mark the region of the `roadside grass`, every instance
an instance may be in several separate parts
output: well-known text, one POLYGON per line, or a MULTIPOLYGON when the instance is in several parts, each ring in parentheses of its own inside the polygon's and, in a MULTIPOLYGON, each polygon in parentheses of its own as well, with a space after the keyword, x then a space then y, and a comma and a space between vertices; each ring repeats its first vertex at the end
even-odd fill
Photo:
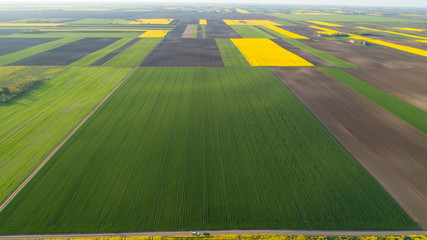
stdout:
POLYGON ((225 67, 250 67, 250 65, 245 58, 240 52, 230 39, 215 39, 219 50, 220 50, 221 56, 224 63, 225 67))
POLYGON ((267 68, 189 68, 144 67, 137 70, 55 155, 35 177, 0 214, 0 234, 91 232, 121 232, 208 229, 343 229, 349 230, 392 229, 419 229, 365 169, 346 152, 297 99, 267 68))
POLYGON ((106 62, 103 66, 110 66, 129 67, 133 67, 138 66, 147 55, 161 42, 162 38, 143 38, 119 54, 110 60, 106 62))
POLYGON ((60 39, 42 44, 22 50, 5 55, 1 56, 0 57, 0 66, 3 66, 17 61, 37 54, 43 52, 53 49, 78 40, 83 39, 81 38, 64 38, 60 39))
POLYGON ((70 66, 88 66, 111 52, 121 47, 132 40, 134 38, 123 38, 109 45, 102 49, 92 53, 70 64, 70 66))
POLYGON ((427 134, 427 112, 424 111, 406 102, 383 91, 373 86, 338 68, 319 67, 319 69, 352 89, 363 96, 405 121, 411 125, 425 134, 427 134))
POLYGON ((259 29, 254 26, 248 25, 230 25, 231 28, 236 32, 243 38, 265 38, 276 39, 276 37, 272 36, 269 34, 259 29))
POLYGON ((25 94, 18 97, 10 103, 0 105, 0 203, 18 187, 21 182, 29 175, 48 154, 78 123, 111 89, 132 70, 130 69, 92 67, 88 68, 73 67, 53 78, 44 82, 25 94))

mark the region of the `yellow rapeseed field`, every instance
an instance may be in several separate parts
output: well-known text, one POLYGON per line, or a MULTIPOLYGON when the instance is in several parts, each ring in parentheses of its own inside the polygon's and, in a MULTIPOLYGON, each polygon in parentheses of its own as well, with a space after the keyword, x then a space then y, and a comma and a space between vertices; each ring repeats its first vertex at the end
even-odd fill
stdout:
POLYGON ((147 30, 147 31, 139 36, 137 37, 142 38, 160 38, 166 36, 169 31, 170 30, 147 30))
POLYGON ((327 26, 334 27, 343 27, 342 25, 325 22, 317 21, 305 21, 308 22, 312 23, 314 24, 327 26))
POLYGON ((427 43, 427 40, 415 40, 419 42, 427 43))
POLYGON ((237 12, 246 14, 250 12, 247 11, 242 9, 237 8, 236 10, 237 12))
POLYGON ((231 39, 233 43, 237 46, 239 50, 245 57, 248 62, 253 66, 313 66, 313 64, 298 56, 284 49, 269 39, 264 38, 256 39, 247 38, 241 39, 231 39))
POLYGON ((407 27, 393 27, 393 28, 401 30, 411 31, 418 32, 427 31, 424 29, 413 28, 407 27))
POLYGON ((223 21, 228 25, 262 25, 266 26, 267 25, 282 25, 269 20, 228 20, 224 19, 223 21))
POLYGON ((323 34, 329 35, 336 34, 340 34, 341 32, 334 30, 326 28, 315 26, 308 26, 311 28, 317 29, 322 31, 317 31, 318 33, 323 34))
POLYGON ((171 23, 174 19, 139 19, 136 21, 131 22, 128 24, 167 24, 171 23))
POLYGON ((0 26, 57 26, 64 25, 64 23, 0 23, 0 26))
POLYGON ((199 25, 207 25, 207 20, 205 19, 200 19, 199 21, 199 25))
POLYGON ((401 45, 388 42, 380 40, 373 39, 365 37, 354 35, 350 35, 351 38, 363 40, 379 45, 385 46, 403 51, 419 55, 427 57, 427 51, 425 50, 420 49, 406 46, 401 45))
POLYGON ((263 27, 265 27, 270 29, 278 33, 280 33, 286 36, 296 39, 310 39, 304 36, 300 35, 299 35, 283 29, 273 25, 267 25, 263 27))
MULTIPOLYGON (((261 234, 259 235, 256 234, 252 235, 224 235, 202 236, 187 236, 165 237, 156 236, 154 237, 145 236, 139 237, 118 237, 96 238, 73 238, 68 240, 175 240, 190 239, 221 240, 325 240, 329 239, 338 240, 344 240, 348 239, 355 240, 402 240, 406 239, 413 240, 427 240, 427 237, 423 235, 395 236, 351 236, 349 237, 345 236, 329 237, 323 236, 283 235, 273 235, 261 234)), ((53 240, 63 240, 61 239, 50 239, 53 240)))
POLYGON ((401 33, 392 31, 382 30, 369 28, 363 27, 356 27, 358 28, 366 30, 374 31, 379 32, 389 33, 405 36, 413 38, 424 39, 426 39, 427 41, 427 37, 423 37, 414 35, 401 33))

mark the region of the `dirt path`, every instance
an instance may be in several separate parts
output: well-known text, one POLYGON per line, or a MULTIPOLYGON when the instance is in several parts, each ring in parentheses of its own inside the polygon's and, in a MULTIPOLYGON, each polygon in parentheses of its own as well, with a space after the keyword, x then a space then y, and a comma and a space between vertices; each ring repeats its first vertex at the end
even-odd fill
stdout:
POLYGON ((103 98, 101 102, 96 105, 94 109, 84 118, 83 118, 75 128, 57 145, 41 163, 21 184, 0 206, 0 213, 7 205, 25 186, 40 170, 50 159, 71 137, 93 114, 119 87, 134 73, 139 66, 137 66, 122 80, 115 86, 107 96, 103 98))
POLYGON ((327 75, 316 68, 310 67, 306 68, 269 68, 300 100, 324 126, 357 161, 371 174, 422 229, 427 229, 427 163, 426 159, 427 153, 427 136, 394 115, 383 109, 327 75))
MULTIPOLYGON (((210 231, 207 230, 203 231, 198 231, 199 233, 208 232, 212 235, 232 235, 255 234, 267 234, 290 235, 321 236, 386 236, 421 235, 426 235, 427 231, 333 231, 311 230, 224 230, 210 231)), ((190 235, 190 231, 166 231, 164 232, 142 232, 120 233, 104 233, 72 234, 59 234, 37 235, 16 235, 0 236, 0 239, 6 239, 10 240, 17 239, 56 239, 61 238, 65 239, 76 238, 96 238, 119 237, 155 236, 186 236, 190 235)))

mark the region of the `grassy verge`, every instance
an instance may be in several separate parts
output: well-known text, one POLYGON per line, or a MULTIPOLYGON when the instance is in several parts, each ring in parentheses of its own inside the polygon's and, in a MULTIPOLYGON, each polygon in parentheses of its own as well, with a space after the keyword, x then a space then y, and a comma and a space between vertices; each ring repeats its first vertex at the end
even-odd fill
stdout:
POLYGON ((334 139, 283 84, 266 68, 178 68, 154 67, 139 68, 58 152, 20 193, 0 214, 0 234, 16 233, 120 232, 204 229, 419 229, 376 181, 334 139))
POLYGON ((371 85, 340 69, 336 68, 319 67, 319 69, 352 89, 373 102, 390 112, 397 116, 419 130, 425 134, 427 134, 427 112, 424 111, 406 102, 383 91, 378 89, 371 85))
POLYGON ((224 63, 225 67, 250 67, 250 65, 245 58, 240 52, 236 46, 234 45, 230 39, 216 39, 216 42, 221 54, 222 59, 224 63))

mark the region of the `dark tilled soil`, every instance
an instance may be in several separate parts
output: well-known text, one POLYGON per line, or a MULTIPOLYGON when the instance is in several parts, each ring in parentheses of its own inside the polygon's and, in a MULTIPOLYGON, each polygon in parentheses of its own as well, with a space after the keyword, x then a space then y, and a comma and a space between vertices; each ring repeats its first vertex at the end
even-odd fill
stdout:
POLYGON ((79 40, 51 50, 37 54, 27 58, 20 60, 8 65, 13 66, 47 66, 66 65, 70 64, 91 53, 101 49, 113 43, 120 38, 85 38, 80 40, 79 40))
POLYGON ((59 38, 0 38, 0 56, 4 55, 21 50, 41 44, 56 40, 59 38))
POLYGON ((426 79, 427 73, 427 69, 346 69, 347 72, 370 84, 403 100, 427 112, 427 83, 426 79))
POLYGON ((294 46, 280 39, 271 39, 280 46, 289 51, 303 58, 316 66, 325 67, 334 67, 334 65, 327 62, 318 58, 317 57, 294 46))
POLYGON ((102 65, 128 48, 141 39, 142 38, 135 38, 121 47, 117 49, 106 55, 100 59, 91 64, 90 66, 100 66, 102 65))
POLYGON ((167 33, 166 38, 178 38, 182 37, 182 35, 184 32, 187 26, 188 25, 177 25, 172 31, 168 32, 168 35, 167 33))
POLYGON ((224 23, 210 24, 208 22, 208 25, 206 25, 206 32, 207 38, 211 39, 216 38, 240 38, 240 35, 237 33, 229 26, 224 23))
POLYGON ((218 48, 214 39, 193 39, 171 38, 166 38, 147 56, 141 65, 144 66, 179 67, 190 67, 194 66, 207 67, 224 67, 224 65, 218 48))
POLYGON ((427 57, 425 57, 384 46, 377 45, 373 46, 364 46, 344 41, 317 39, 312 39, 301 41, 306 44, 321 51, 323 51, 338 58, 342 59, 352 64, 361 68, 427 68, 427 57))
POLYGON ((427 166, 426 158, 427 154, 427 136, 394 115, 388 112, 317 69, 300 67, 301 68, 269 68, 300 100, 324 126, 367 170, 381 184, 409 215, 412 219, 425 229, 427 225, 427 166))

